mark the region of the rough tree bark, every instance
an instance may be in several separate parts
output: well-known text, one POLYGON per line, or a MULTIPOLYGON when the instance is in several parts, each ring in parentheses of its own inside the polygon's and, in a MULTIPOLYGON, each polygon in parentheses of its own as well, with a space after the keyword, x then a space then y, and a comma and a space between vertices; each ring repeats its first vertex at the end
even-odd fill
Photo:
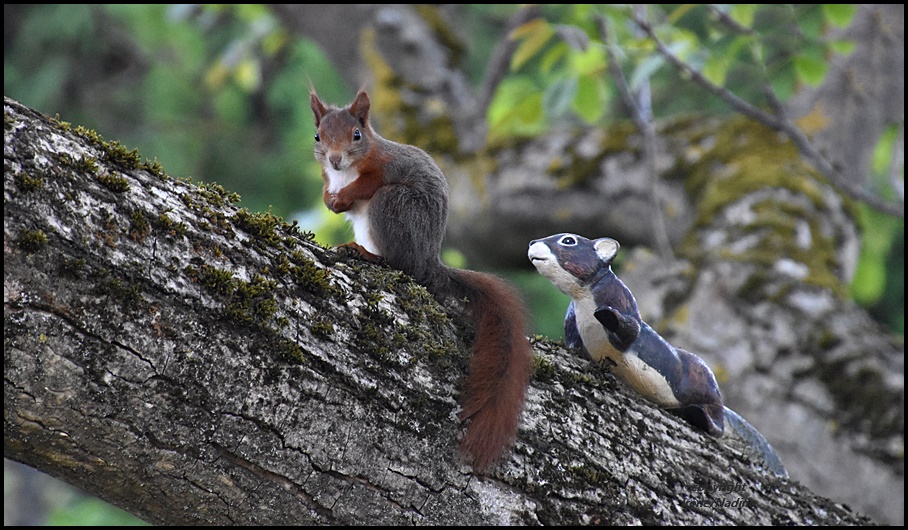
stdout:
POLYGON ((443 308, 403 275, 319 248, 296 229, 267 214, 252 214, 232 206, 224 189, 177 180, 120 146, 46 117, 8 99, 5 103, 4 167, 4 456, 32 465, 95 494, 151 522, 162 524, 469 524, 474 523, 863 524, 871 521, 797 484, 768 475, 740 455, 626 391, 609 376, 579 362, 557 344, 536 340, 537 366, 516 447, 490 476, 476 477, 457 458, 457 397, 466 361, 456 303, 443 308))
MULTIPOLYGON (((881 520, 904 523, 904 345, 848 300, 847 291, 861 243, 854 201, 819 176, 781 136, 749 121, 694 118, 658 124, 657 194, 678 259, 658 259, 642 250, 627 254, 622 276, 638 298, 644 317, 674 343, 702 355, 718 374, 726 401, 756 424, 780 452, 793 477, 828 496, 844 500, 881 520)), ((523 266, 527 240, 563 231, 618 238, 624 248, 654 246, 650 218, 655 214, 641 137, 630 124, 553 130, 536 139, 493 145, 485 144, 483 94, 496 73, 494 56, 478 89, 471 88, 459 60, 458 23, 445 23, 445 11, 394 5, 366 8, 368 16, 338 16, 314 26, 301 23, 312 14, 307 5, 275 8, 288 27, 330 47, 328 37, 340 31, 332 21, 358 20, 361 60, 337 63, 348 78, 367 83, 374 96, 375 120, 388 138, 422 146, 434 155, 449 177, 452 204, 447 243, 463 251, 470 263, 501 267, 523 266)), ((813 94, 806 91, 792 103, 791 114, 799 116, 822 107, 829 122, 815 140, 833 159, 866 166, 867 153, 885 127, 904 113, 904 6, 861 5, 851 34, 857 38, 855 53, 837 63, 826 84, 813 94), (849 148, 840 148, 833 138, 848 139, 849 148)))

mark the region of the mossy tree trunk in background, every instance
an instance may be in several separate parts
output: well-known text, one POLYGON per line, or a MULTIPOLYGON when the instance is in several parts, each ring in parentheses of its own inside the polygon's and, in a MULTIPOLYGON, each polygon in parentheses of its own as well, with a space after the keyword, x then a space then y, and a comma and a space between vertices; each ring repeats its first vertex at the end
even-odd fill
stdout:
POLYGON ((740 455, 626 391, 609 376, 583 365, 554 343, 536 342, 537 367, 516 448, 489 477, 475 477, 457 458, 457 398, 466 365, 456 302, 445 309, 403 275, 327 251, 276 218, 235 208, 226 190, 175 180, 134 153, 6 100, 4 146, 4 454, 85 489, 151 522, 162 524, 491 524, 495 523, 860 524, 870 521, 798 485, 762 473, 740 455))
MULTIPOLYGON (((473 90, 458 59, 457 25, 444 23, 445 12, 401 6, 337 6, 341 12, 312 23, 319 14, 305 6, 283 6, 276 9, 287 26, 331 49, 331 38, 343 23, 345 35, 359 34, 361 55, 353 62, 334 57, 346 78, 371 89, 374 119, 386 137, 424 147, 439 161, 451 184, 451 214, 447 243, 463 252, 471 264, 501 267, 524 266, 527 241, 562 231, 616 238, 627 248, 637 245, 654 246, 652 195, 657 194, 678 258, 656 258, 639 249, 627 257, 621 274, 638 298, 644 317, 676 345, 701 354, 716 372, 728 404, 751 420, 779 450, 793 477, 826 494, 896 524, 904 522, 904 347, 846 296, 860 245, 854 202, 801 161, 798 151, 778 134, 745 119, 686 119, 658 125, 657 186, 651 187, 642 154, 642 139, 630 124, 554 130, 536 138, 502 144, 485 143, 484 91, 495 74, 494 54, 480 88, 473 90)), ((849 158, 865 160, 883 126, 904 110, 903 6, 868 6, 856 17, 857 47, 816 94, 806 90, 794 103, 793 115, 848 106, 848 114, 828 112, 827 130, 818 137, 818 148, 837 152, 835 138, 862 137, 848 147, 849 158), (875 23, 886 25, 887 32, 874 32, 875 23), (846 128, 859 124, 859 134, 846 128)))

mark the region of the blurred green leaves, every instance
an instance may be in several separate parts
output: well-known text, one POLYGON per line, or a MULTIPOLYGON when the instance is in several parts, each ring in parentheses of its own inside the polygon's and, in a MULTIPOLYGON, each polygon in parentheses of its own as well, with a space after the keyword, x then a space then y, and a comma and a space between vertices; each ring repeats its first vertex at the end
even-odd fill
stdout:
POLYGON ((839 28, 845 28, 850 24, 857 11, 856 5, 851 4, 823 4, 822 9, 825 19, 829 23, 839 28))
MULTIPOLYGON (((491 139, 537 135, 549 127, 553 121, 561 120, 568 116, 575 116, 590 124, 597 122, 604 116, 610 96, 609 88, 604 75, 607 66, 604 47, 591 39, 586 29, 574 24, 562 24, 552 23, 543 18, 536 18, 514 29, 508 37, 518 43, 511 60, 511 71, 528 70, 528 74, 514 73, 499 86, 488 112, 491 139)), ((589 5, 577 6, 561 6, 556 9, 577 15, 589 12, 589 5)))
POLYGON ((541 18, 537 18, 526 23, 515 29, 510 36, 511 39, 521 41, 511 58, 511 70, 519 70, 527 61, 538 53, 551 38, 555 33, 551 24, 541 18))
POLYGON ((54 526, 150 526, 145 522, 122 510, 97 499, 89 498, 79 498, 64 508, 51 512, 46 524, 54 526))
POLYGON ((218 183, 241 195, 244 207, 257 211, 272 209, 283 217, 320 205, 321 172, 311 155, 314 128, 307 101, 310 77, 323 93, 348 95, 339 76, 314 43, 290 37, 264 5, 143 5, 113 4, 109 5, 45 5, 8 7, 5 12, 11 21, 4 51, 4 93, 48 114, 98 130, 107 138, 114 138, 150 159, 157 158, 171 175, 218 183))
MULTIPOLYGON (((861 204, 860 209, 860 219, 862 230, 862 247, 857 269, 851 285, 851 294, 856 301, 868 308, 875 317, 897 332, 904 334, 904 220, 891 218, 861 204)), ((875 150, 871 166, 873 179, 881 189, 891 190, 886 181, 891 178, 892 162, 897 149, 903 149, 903 132, 900 126, 892 126, 881 135, 875 150)))
MULTIPOLYGON (((574 5, 546 6, 542 15, 519 26, 508 37, 517 43, 510 65, 512 79, 521 78, 519 83, 502 83, 488 112, 491 138, 533 135, 558 122, 579 118, 589 123, 616 118, 617 109, 609 109, 615 85, 607 74, 605 47, 609 45, 622 64, 632 90, 652 83, 655 114, 661 116, 693 111, 730 112, 711 95, 678 82, 678 74, 655 49, 654 43, 637 29, 633 5, 574 5), (609 28, 609 42, 604 42, 597 23, 601 20, 609 28)), ((716 5, 685 4, 681 5, 647 5, 647 21, 672 54, 693 67, 716 85, 760 107, 766 104, 764 88, 771 87, 779 101, 787 101, 802 86, 816 87, 826 78, 831 54, 850 53, 854 43, 829 37, 831 28, 847 27, 857 10, 854 5, 778 5, 756 4, 716 5)))

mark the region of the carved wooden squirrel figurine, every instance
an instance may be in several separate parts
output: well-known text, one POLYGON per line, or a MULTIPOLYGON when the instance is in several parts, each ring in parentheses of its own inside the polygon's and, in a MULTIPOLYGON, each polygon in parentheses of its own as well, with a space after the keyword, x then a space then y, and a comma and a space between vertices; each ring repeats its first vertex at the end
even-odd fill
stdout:
POLYGON ((565 335, 567 346, 579 349, 593 361, 608 359, 614 364, 613 372, 649 400, 675 413, 714 437, 719 438, 752 457, 777 475, 787 477, 787 472, 775 451, 761 434, 743 418, 724 405, 715 377, 704 361, 694 354, 671 345, 643 321, 632 293, 612 271, 610 266, 620 247, 616 240, 608 238, 592 240, 573 234, 558 234, 529 243, 528 257, 540 273, 571 298, 565 319, 565 335))
POLYGON ((315 157, 322 165, 325 204, 332 212, 345 214, 353 226, 355 242, 347 244, 367 260, 381 261, 412 276, 438 298, 450 296, 468 299, 476 329, 461 418, 470 421, 460 448, 478 471, 486 470, 513 442, 532 369, 532 349, 527 339, 527 325, 524 306, 516 292, 504 281, 492 275, 447 267, 441 262, 440 251, 447 220, 448 196, 447 183, 443 173, 430 156, 419 148, 390 141, 378 135, 369 124, 370 101, 366 91, 360 90, 351 104, 343 108, 326 106, 311 88, 310 103, 317 129, 314 151, 315 157))

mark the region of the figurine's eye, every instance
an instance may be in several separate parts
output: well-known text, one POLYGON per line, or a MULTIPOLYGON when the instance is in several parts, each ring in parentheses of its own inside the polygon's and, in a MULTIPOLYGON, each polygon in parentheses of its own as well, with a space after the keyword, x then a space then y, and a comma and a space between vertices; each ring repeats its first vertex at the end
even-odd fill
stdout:
POLYGON ((359 129, 354 129, 353 135, 353 139, 354 141, 358 141, 361 140, 362 135, 359 129))
POLYGON ((578 243, 575 237, 567 235, 568 236, 564 236, 559 240, 559 244, 566 246, 574 246, 578 243))
POLYGON ((316 133, 314 137, 316 143, 319 143, 320 141, 320 137, 318 133, 316 133))

